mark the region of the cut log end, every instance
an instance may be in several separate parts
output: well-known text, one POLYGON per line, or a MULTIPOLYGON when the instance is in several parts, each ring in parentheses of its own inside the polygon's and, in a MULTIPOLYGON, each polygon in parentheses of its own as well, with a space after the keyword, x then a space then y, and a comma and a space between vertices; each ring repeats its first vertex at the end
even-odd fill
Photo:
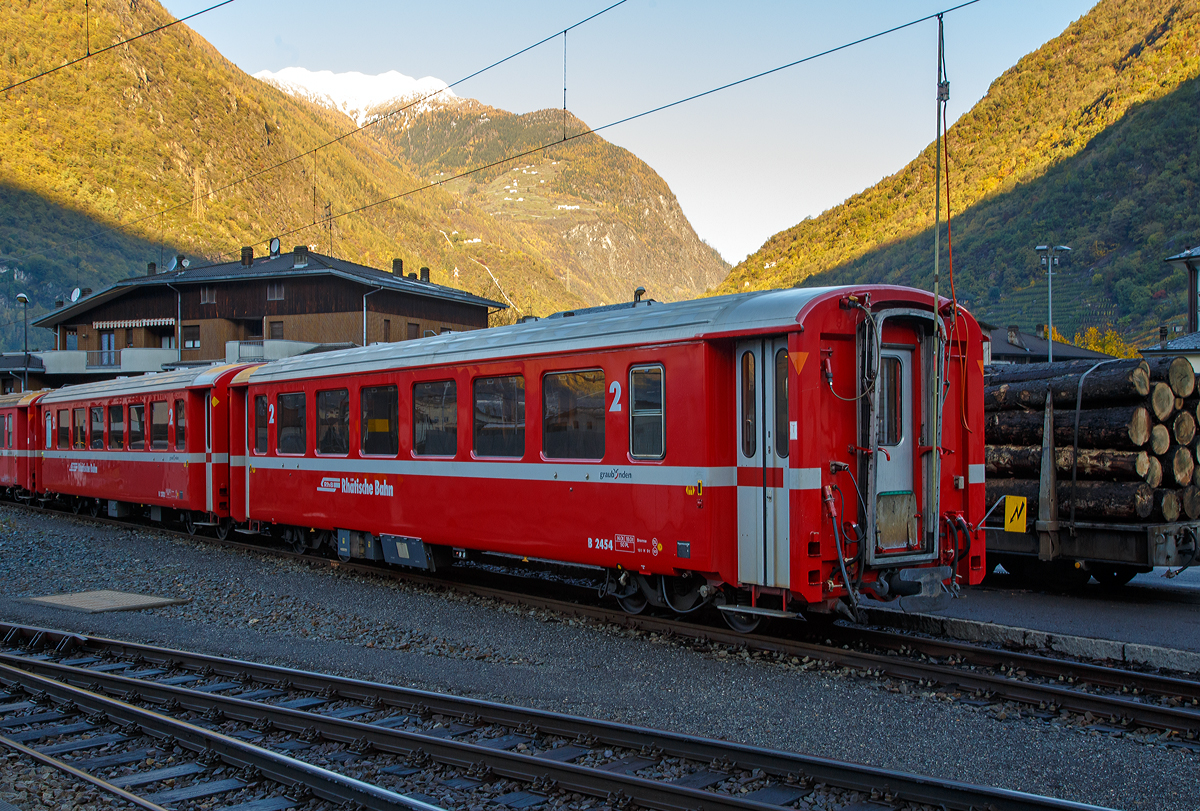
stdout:
POLYGON ((1146 483, 1153 488, 1157 488, 1161 485, 1163 477, 1163 470, 1162 465, 1157 457, 1148 456, 1147 473, 1142 477, 1146 483))
POLYGON ((1159 424, 1150 429, 1149 434, 1150 452, 1157 456, 1163 456, 1169 450, 1171 443, 1171 435, 1169 430, 1166 426, 1159 424))
POLYGON ((1165 422, 1175 410, 1175 394, 1170 386, 1163 382, 1156 382, 1151 387, 1149 395, 1149 406, 1156 419, 1161 422, 1165 422))

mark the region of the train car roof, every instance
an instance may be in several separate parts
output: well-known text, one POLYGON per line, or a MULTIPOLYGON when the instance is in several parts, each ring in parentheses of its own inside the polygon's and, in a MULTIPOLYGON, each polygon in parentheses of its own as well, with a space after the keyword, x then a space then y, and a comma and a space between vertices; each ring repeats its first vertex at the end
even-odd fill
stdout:
POLYGON ((4 408, 27 405, 40 396, 48 392, 45 390, 39 390, 35 391, 30 391, 11 393, 0 396, 0 408, 4 408))
POLYGON ((673 303, 647 302, 618 308, 602 307, 575 313, 564 313, 538 320, 509 326, 433 336, 420 339, 296 357, 262 365, 247 376, 250 383, 259 383, 348 374, 359 374, 435 364, 447 364, 613 348, 637 344, 662 344, 774 329, 781 331, 796 328, 798 313, 812 301, 850 289, 865 290, 874 286, 860 286, 852 288, 797 288, 746 293, 673 303))
POLYGON ((205 367, 195 367, 165 372, 63 387, 47 393, 41 402, 49 404, 95 398, 145 394, 211 385, 223 372, 241 368, 246 364, 219 364, 205 367))

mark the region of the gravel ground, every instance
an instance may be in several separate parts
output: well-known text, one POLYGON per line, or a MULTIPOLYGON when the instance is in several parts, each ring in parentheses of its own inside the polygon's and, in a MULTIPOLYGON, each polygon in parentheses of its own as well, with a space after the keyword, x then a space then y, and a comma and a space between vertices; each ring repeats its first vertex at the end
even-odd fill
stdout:
POLYGON ((135 807, 131 804, 48 766, 44 766, 18 754, 5 750, 0 753, 0 800, 16 806, 24 811, 121 811, 135 807))
MULTIPOLYGON (((658 637, 387 580, 221 549, 146 529, 120 529, 0 506, 0 619, 218 654, 708 736, 1125 809, 1195 811, 1200 805, 1200 755, 1164 744, 1155 734, 1109 736, 1062 719, 1038 720, 1014 708, 976 708, 934 690, 864 678, 808 662, 780 661, 718 646, 700 650, 658 637), (192 598, 188 604, 151 610, 88 615, 24 602, 21 597, 104 589, 192 598)), ((0 787, 14 782, 5 768, 0 787)), ((18 801, 27 811, 43 806, 18 801)))

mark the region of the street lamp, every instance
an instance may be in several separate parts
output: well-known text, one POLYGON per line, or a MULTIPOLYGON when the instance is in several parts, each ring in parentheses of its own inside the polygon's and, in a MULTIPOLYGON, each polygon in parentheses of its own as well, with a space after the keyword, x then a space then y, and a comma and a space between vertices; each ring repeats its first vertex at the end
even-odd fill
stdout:
POLYGON ((1053 363, 1053 332, 1052 309, 1052 278, 1054 274, 1054 270, 1059 264, 1059 254, 1064 254, 1072 251, 1069 246, 1061 245, 1057 246, 1039 245, 1034 249, 1040 256, 1040 263, 1047 273, 1048 281, 1048 322, 1047 329, 1048 351, 1048 361, 1053 363))
POLYGON ((28 331, 27 310, 29 299, 27 295, 23 293, 19 293, 15 299, 23 305, 24 327, 24 351, 23 374, 23 385, 22 392, 28 391, 28 365, 29 361, 28 348, 28 331))

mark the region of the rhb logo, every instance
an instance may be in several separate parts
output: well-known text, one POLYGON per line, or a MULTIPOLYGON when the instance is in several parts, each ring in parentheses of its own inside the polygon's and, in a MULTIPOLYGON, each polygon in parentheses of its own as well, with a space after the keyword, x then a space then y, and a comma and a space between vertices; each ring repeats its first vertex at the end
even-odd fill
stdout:
POLYGON ((336 492, 340 489, 341 481, 339 478, 333 477, 324 477, 317 489, 318 492, 336 492))

